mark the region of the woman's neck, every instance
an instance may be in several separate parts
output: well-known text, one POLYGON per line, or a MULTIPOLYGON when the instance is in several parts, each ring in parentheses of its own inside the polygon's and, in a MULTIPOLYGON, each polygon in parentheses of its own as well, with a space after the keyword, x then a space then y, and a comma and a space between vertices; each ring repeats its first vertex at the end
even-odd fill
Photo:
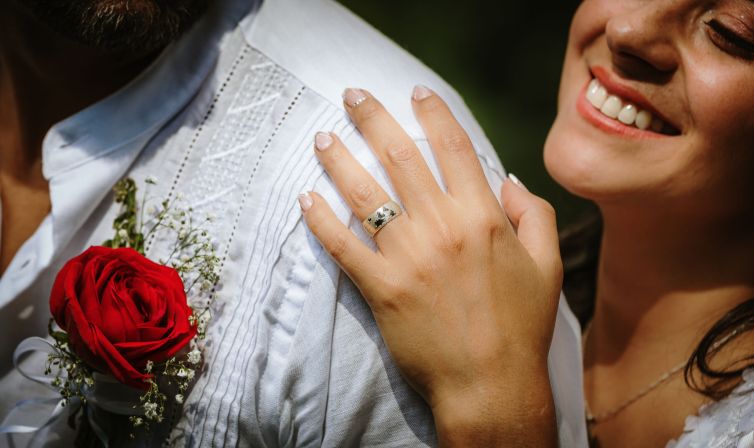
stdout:
POLYGON ((710 326, 727 311, 743 301, 754 297, 754 220, 737 217, 726 219, 712 219, 701 214, 674 221, 672 216, 678 216, 677 212, 642 209, 634 210, 602 207, 604 228, 598 272, 597 291, 593 331, 597 341, 600 360, 608 362, 632 357, 653 345, 668 347, 669 343, 688 355, 710 326))

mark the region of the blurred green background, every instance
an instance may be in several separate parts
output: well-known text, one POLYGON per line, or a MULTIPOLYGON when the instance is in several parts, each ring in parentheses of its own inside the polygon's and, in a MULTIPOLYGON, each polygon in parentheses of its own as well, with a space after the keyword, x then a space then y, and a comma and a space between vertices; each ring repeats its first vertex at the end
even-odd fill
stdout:
POLYGON ((552 202, 558 212, 560 228, 579 218, 586 211, 586 204, 570 195, 552 181, 546 173, 542 160, 542 148, 549 127, 555 115, 557 89, 570 20, 579 0, 560 0, 555 2, 471 0, 338 0, 409 51, 447 80, 464 98, 496 148, 505 167, 523 180, 529 189, 552 202))

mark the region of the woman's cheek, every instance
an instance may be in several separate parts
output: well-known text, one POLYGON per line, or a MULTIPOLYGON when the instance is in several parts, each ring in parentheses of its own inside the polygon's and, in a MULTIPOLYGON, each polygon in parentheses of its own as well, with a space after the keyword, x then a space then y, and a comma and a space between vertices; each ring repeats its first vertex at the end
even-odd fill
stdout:
POLYGON ((737 61, 729 61, 727 65, 706 65, 695 70, 695 77, 688 80, 689 106, 693 132, 699 142, 699 153, 696 158, 707 163, 707 171, 717 171, 713 174, 723 178, 749 177, 754 164, 754 66, 737 61))

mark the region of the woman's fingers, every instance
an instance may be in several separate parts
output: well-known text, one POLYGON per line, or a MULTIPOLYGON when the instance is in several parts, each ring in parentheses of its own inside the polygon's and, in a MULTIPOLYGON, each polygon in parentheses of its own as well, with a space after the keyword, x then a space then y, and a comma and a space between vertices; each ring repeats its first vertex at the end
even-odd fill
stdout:
POLYGON ((347 89, 344 94, 344 102, 348 113, 378 158, 388 174, 398 194, 409 212, 420 209, 442 193, 423 157, 412 140, 395 120, 383 107, 380 103, 367 92, 361 89, 347 89))
MULTIPOLYGON (((318 159, 336 186, 338 190, 358 219, 362 221, 391 199, 387 193, 353 156, 338 137, 331 133, 320 132, 315 137, 315 151, 318 159)), ((394 231, 403 216, 399 216, 375 236, 375 240, 380 243, 383 235, 387 236, 394 231)))
POLYGON ((558 236, 555 212, 551 205, 541 198, 530 193, 515 176, 511 175, 502 185, 502 201, 506 212, 513 225, 517 228, 518 239, 547 278, 557 279, 559 285, 562 275, 562 262, 560 257, 558 236))
POLYGON ((314 192, 300 195, 299 202, 306 222, 310 230, 317 238, 323 247, 352 279, 358 284, 369 281, 369 275, 363 275, 374 270, 381 270, 384 261, 380 255, 373 252, 366 246, 339 220, 325 200, 314 192))
POLYGON ((445 102, 436 94, 425 86, 417 86, 414 90, 412 97, 414 110, 417 118, 423 128, 435 155, 451 196, 469 198, 476 198, 483 196, 488 199, 496 200, 494 194, 490 188, 470 139, 465 131, 457 121, 445 102))

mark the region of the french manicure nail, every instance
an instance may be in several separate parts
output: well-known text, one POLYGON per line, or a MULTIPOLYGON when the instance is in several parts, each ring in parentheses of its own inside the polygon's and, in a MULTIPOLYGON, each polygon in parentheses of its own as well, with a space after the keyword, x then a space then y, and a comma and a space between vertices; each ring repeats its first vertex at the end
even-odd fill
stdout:
POLYGON ((329 133, 323 132, 318 132, 315 137, 315 146, 317 150, 321 151, 325 150, 331 146, 333 142, 333 139, 329 133))
POLYGON ((348 106, 353 108, 356 107, 362 103, 367 99, 366 95, 362 89, 349 88, 344 91, 343 96, 344 101, 348 106))
POLYGON ((301 208, 303 212, 305 212, 309 210, 313 205, 313 200, 309 193, 303 193, 298 196, 298 200, 301 208))
POLYGON ((516 176, 512 173, 508 173, 508 177, 514 184, 515 185, 527 191, 529 191, 528 190, 524 184, 519 180, 517 176, 516 176))
POLYGON ((423 100, 427 98, 433 94, 432 90, 423 85, 418 85, 414 88, 412 96, 415 101, 419 101, 423 100))

